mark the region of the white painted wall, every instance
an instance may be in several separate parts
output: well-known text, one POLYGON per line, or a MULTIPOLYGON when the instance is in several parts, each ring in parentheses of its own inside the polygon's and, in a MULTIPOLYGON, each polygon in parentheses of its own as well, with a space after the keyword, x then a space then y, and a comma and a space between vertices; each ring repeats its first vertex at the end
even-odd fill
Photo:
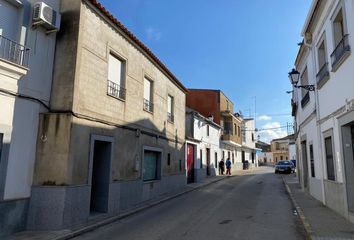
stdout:
MULTIPOLYGON (((196 143, 197 149, 197 155, 196 160, 194 164, 195 169, 201 169, 201 164, 200 159, 202 159, 202 164, 204 169, 207 163, 206 154, 206 148, 210 148, 210 165, 212 173, 218 173, 217 165, 215 167, 215 153, 217 153, 217 160, 216 164, 220 161, 222 156, 219 143, 220 142, 221 132, 220 126, 212 123, 204 117, 197 113, 196 113, 192 121, 193 125, 193 138, 201 142, 196 143), (209 137, 207 134, 207 126, 209 126, 209 137), (203 154, 202 158, 200 156, 200 151, 201 149, 203 154)), ((187 115, 188 118, 191 115, 187 115)), ((188 123, 188 119, 186 122, 188 123)))
MULTIPOLYGON (((36 102, 5 95, 0 97, 0 104, 5 107, 1 108, 0 129, 0 133, 6 129, 13 129, 9 137, 10 145, 9 156, 7 160, 6 175, 3 199, 13 199, 29 197, 31 189, 35 156, 39 113, 47 110, 36 102)), ((30 18, 32 16, 33 4, 39 0, 28 0, 22 1, 23 5, 19 10, 20 19, 18 28, 18 38, 13 40, 22 43, 31 49, 30 54, 29 70, 26 75, 18 80, 10 79, 2 74, 0 74, 0 87, 39 99, 48 104, 50 98, 56 33, 47 34, 43 28, 32 28, 30 18)), ((44 0, 47 4, 52 7, 55 11, 59 12, 60 1, 54 0, 44 0)))
POLYGON ((310 93, 310 102, 306 107, 302 108, 300 103, 301 98, 299 89, 295 89, 294 96, 298 103, 298 110, 296 115, 297 129, 301 129, 298 134, 297 145, 300 151, 298 158, 301 162, 301 143, 300 138, 306 136, 307 148, 308 167, 310 179, 310 191, 313 196, 325 202, 323 191, 323 179, 327 178, 326 164, 324 142, 324 132, 329 131, 333 131, 334 158, 336 182, 340 183, 344 183, 344 171, 342 149, 340 135, 340 127, 338 124, 338 117, 346 112, 341 113, 336 111, 346 106, 346 102, 351 102, 354 98, 354 83, 353 79, 354 73, 354 60, 353 56, 354 40, 354 1, 350 0, 335 0, 331 1, 325 1, 325 6, 313 31, 312 38, 312 43, 303 57, 297 69, 302 72, 307 65, 309 76, 309 84, 316 84, 316 91, 310 93), (332 19, 336 10, 342 5, 344 15, 346 28, 349 35, 349 44, 352 50, 350 55, 339 67, 336 71, 332 71, 331 55, 335 48, 333 32, 333 24, 332 19), (326 61, 328 65, 330 77, 328 81, 319 89, 317 85, 316 76, 319 70, 317 46, 324 35, 326 50, 326 61), (309 144, 313 144, 315 165, 315 178, 311 178, 311 172, 309 150, 309 144), (316 115, 313 119, 309 118, 310 114, 316 109, 316 115))

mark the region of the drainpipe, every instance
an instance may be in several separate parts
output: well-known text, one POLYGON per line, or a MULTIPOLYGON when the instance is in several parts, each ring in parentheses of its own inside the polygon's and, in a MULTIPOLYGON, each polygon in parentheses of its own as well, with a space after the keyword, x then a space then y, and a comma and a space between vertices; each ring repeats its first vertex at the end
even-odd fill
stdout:
MULTIPOLYGON (((315 89, 314 93, 315 97, 315 103, 316 119, 317 137, 318 141, 319 153, 319 158, 321 163, 322 169, 322 181, 321 179, 322 195, 323 203, 325 204, 326 202, 324 186, 324 177, 325 171, 323 159, 323 152, 321 135, 320 116, 320 108, 319 99, 318 88, 317 79, 315 79, 315 89)), ((312 45, 305 44, 309 49, 311 52, 312 61, 313 65, 314 72, 317 73, 317 69, 315 52, 313 50, 312 52, 314 43, 310 44, 312 45)))

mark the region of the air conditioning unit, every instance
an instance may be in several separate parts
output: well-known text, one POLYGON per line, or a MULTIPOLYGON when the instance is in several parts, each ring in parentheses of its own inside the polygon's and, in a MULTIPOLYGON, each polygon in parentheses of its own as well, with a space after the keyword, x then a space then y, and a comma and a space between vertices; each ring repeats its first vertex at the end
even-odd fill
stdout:
POLYGON ((51 32, 54 31, 58 31, 60 27, 60 23, 61 17, 59 13, 58 13, 49 6, 43 2, 38 2, 34 4, 33 13, 33 25, 36 26, 42 26, 46 29, 51 32))

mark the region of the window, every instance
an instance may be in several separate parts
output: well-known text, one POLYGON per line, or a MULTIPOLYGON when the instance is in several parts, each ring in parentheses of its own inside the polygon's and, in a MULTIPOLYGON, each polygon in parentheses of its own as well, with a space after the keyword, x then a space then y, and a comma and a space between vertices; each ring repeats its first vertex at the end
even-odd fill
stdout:
POLYGON ((234 153, 232 153, 232 164, 234 164, 234 153))
POLYGON ((346 34, 346 30, 345 19, 343 8, 340 8, 333 19, 333 30, 334 50, 332 54, 331 53, 332 67, 332 71, 336 71, 340 65, 350 54, 350 49, 348 37, 348 34, 346 34))
POLYGON ((239 125, 238 127, 238 135, 240 138, 241 134, 241 130, 239 125))
POLYGON ((146 78, 144 78, 144 97, 143 108, 144 110, 149 112, 153 112, 153 82, 150 80, 146 78))
POLYGON ((310 156, 310 161, 311 173, 311 177, 315 178, 313 177, 315 177, 314 160, 313 145, 312 144, 309 146, 310 156))
POLYGON ((251 155, 252 162, 253 164, 255 159, 254 158, 254 152, 252 152, 251 155))
POLYGON ((215 152, 215 168, 219 167, 218 166, 218 159, 217 152, 215 152))
POLYGON ((203 152, 201 148, 200 150, 200 169, 204 168, 203 167, 203 152))
POLYGON ((325 138, 325 151, 327 170, 327 179, 335 181, 334 163, 333 152, 332 141, 332 137, 330 136, 325 138))
POLYGON ((160 179, 161 174, 161 170, 160 157, 161 153, 156 151, 144 150, 144 161, 143 176, 143 180, 145 181, 149 181, 156 180, 160 179))
POLYGON ((168 106, 167 115, 168 121, 172 122, 173 124, 174 120, 174 98, 172 96, 168 95, 167 102, 168 106))
POLYGON ((171 163, 170 159, 171 161, 171 157, 170 153, 168 153, 167 158, 167 165, 170 166, 170 161, 171 163))
POLYGON ((252 137, 252 142, 254 142, 254 133, 252 133, 251 139, 252 137))
POLYGON ((283 160, 283 156, 281 154, 280 159, 281 160, 283 160))
POLYGON ((318 64, 318 68, 319 70, 316 76, 317 82, 320 88, 324 83, 325 81, 329 79, 329 74, 327 60, 325 43, 325 39, 323 39, 320 44, 317 50, 318 64))
POLYGON ((342 9, 340 9, 333 21, 333 32, 334 42, 335 48, 341 42, 345 34, 344 24, 343 13, 342 9))
POLYGON ((237 126, 238 125, 234 124, 234 135, 237 136, 237 126))
MULTIPOLYGON (((309 91, 304 88, 301 88, 301 106, 304 107, 306 106, 310 99, 309 91)), ((301 76, 301 85, 309 85, 308 76, 308 72, 307 67, 306 67, 301 76)))
POLYGON ((207 125, 206 128, 206 133, 208 137, 210 134, 209 130, 210 132, 209 125, 207 125))
POLYGON ((226 152, 222 151, 222 156, 223 160, 225 157, 225 153, 226 152))
POLYGON ((108 62, 108 71, 107 94, 110 96, 122 99, 125 99, 125 87, 124 89, 125 81, 125 62, 121 60, 112 54, 110 52, 108 62))
POLYGON ((0 133, 0 164, 1 162, 1 157, 3 145, 3 133, 0 133))
POLYGON ((242 128, 242 142, 246 142, 246 130, 244 126, 242 128))
POLYGON ((228 157, 230 160, 230 151, 228 151, 228 157))

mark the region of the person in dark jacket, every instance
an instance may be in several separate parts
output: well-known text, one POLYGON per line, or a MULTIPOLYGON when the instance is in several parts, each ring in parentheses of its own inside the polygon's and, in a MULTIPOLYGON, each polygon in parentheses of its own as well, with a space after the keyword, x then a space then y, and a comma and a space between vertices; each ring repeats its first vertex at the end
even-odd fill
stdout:
POLYGON ((225 170, 225 166, 224 159, 221 159, 219 162, 218 166, 219 168, 219 175, 223 175, 225 170))
POLYGON ((227 168, 226 172, 226 175, 231 175, 231 162, 229 157, 226 161, 225 166, 226 164, 226 170, 227 168))

